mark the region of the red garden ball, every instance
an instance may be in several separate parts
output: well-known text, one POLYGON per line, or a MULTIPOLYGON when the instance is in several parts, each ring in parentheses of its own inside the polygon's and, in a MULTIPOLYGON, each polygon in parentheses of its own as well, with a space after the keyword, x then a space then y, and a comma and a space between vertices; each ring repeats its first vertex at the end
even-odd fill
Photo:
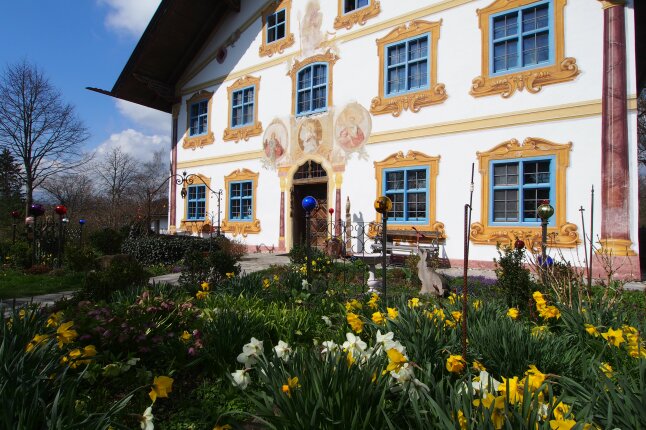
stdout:
POLYGON ((54 210, 59 216, 62 216, 66 214, 67 212, 67 208, 63 205, 57 205, 54 210))

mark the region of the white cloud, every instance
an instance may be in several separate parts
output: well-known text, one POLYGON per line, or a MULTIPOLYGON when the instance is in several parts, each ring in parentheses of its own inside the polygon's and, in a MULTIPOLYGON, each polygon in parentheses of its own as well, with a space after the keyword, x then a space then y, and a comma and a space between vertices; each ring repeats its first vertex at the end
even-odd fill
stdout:
POLYGON ((116 100, 116 106, 120 114, 136 123, 138 125, 146 128, 156 134, 170 135, 171 131, 171 115, 167 113, 163 112, 123 100, 116 100))
POLYGON ((113 134, 105 141, 97 147, 97 155, 100 158, 113 148, 117 147, 140 162, 146 162, 151 160, 154 152, 161 150, 167 155, 170 150, 170 137, 166 135, 146 135, 138 131, 131 129, 127 129, 121 132, 113 134))
POLYGON ((120 34, 124 34, 128 36, 139 37, 143 32, 160 3, 160 0, 98 0, 99 4, 105 4, 110 9, 106 17, 105 22, 106 26, 120 34))

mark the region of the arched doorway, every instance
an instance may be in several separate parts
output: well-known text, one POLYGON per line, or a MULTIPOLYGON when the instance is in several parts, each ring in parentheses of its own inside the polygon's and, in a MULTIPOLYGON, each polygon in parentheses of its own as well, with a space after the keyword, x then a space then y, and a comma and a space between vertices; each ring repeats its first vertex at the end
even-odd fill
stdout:
POLYGON ((312 246, 324 248, 327 237, 328 209, 328 178, 327 173, 320 163, 309 160, 296 169, 292 180, 291 199, 292 232, 293 246, 305 244, 305 214, 301 204, 303 198, 309 195, 315 198, 318 202, 318 206, 311 214, 311 230, 310 237, 312 246))

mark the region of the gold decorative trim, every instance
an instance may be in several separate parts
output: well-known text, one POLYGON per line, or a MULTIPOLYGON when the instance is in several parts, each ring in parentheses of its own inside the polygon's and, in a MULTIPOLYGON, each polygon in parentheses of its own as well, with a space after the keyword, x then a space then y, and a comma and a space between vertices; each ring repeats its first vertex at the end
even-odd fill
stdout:
POLYGON ((625 239, 618 239, 606 238, 600 240, 601 248, 597 250, 597 254, 603 254, 615 256, 635 256, 638 254, 632 250, 632 241, 625 239))
POLYGON ((626 0, 599 0, 602 4, 602 8, 605 9, 618 6, 624 6, 626 2, 624 1, 626 0))
POLYGON ((296 104, 297 78, 298 72, 303 68, 314 63, 328 63, 328 73, 327 94, 328 98, 327 103, 327 107, 330 108, 333 104, 333 67, 339 57, 330 50, 329 49, 323 54, 318 54, 307 58, 302 61, 296 60, 287 74, 292 80, 292 115, 296 115, 296 104))
POLYGON ((256 234, 261 231, 260 220, 256 219, 257 214, 256 210, 258 197, 257 190, 259 173, 243 168, 235 170, 224 178, 226 198, 225 203, 225 217, 221 224, 221 230, 225 232, 231 233, 234 237, 240 235, 245 237, 249 234, 256 234), (236 220, 230 220, 229 215, 230 183, 236 181, 248 181, 252 180, 252 216, 251 220, 240 221, 236 220))
POLYGON ((291 47, 295 42, 294 34, 290 32, 291 10, 291 0, 283 0, 278 3, 271 3, 266 9, 262 11, 262 43, 259 49, 259 56, 263 57, 264 56, 270 57, 276 54, 282 54, 286 48, 291 47), (267 40, 267 17, 281 9, 285 9, 285 36, 268 44, 267 40))
POLYGON ((489 225, 490 179, 490 161, 545 156, 555 156, 555 187, 556 201, 552 202, 555 210, 555 227, 548 227, 548 233, 553 247, 575 248, 580 242, 576 225, 566 221, 566 172, 569 165, 569 155, 573 143, 559 144, 544 139, 528 137, 524 140, 522 146, 517 139, 511 139, 496 146, 489 151, 476 153, 479 161, 479 170, 482 178, 481 197, 481 222, 476 222, 472 224, 470 232, 470 240, 476 244, 494 244, 500 242, 508 244, 517 237, 523 239, 529 248, 534 248, 535 242, 540 245, 541 227, 509 226, 496 226, 489 225))
POLYGON ((246 141, 251 137, 259 135, 263 132, 262 124, 258 119, 258 103, 260 87, 260 77, 246 76, 235 81, 232 85, 227 88, 228 94, 228 127, 224 130, 223 137, 223 141, 235 141, 236 143, 242 140, 246 141), (254 124, 231 128, 232 100, 233 91, 234 91, 254 86, 254 124))
MULTIPOLYGON (((389 228, 399 230, 427 232, 433 232, 437 233, 439 238, 445 239, 446 235, 443 223, 436 220, 436 204, 437 198, 436 187, 437 177, 439 173, 439 166, 440 156, 429 156, 420 152, 409 150, 405 155, 400 151, 387 157, 381 161, 374 162, 375 173, 377 185, 376 192, 376 197, 383 195, 383 170, 390 168, 401 168, 414 166, 425 167, 429 168, 427 203, 428 216, 428 220, 427 224, 399 224, 395 221, 389 222, 389 228)), ((381 223, 381 214, 377 213, 376 223, 381 223)))
POLYGON ((202 90, 197 92, 190 98, 186 102, 186 129, 182 145, 184 149, 193 149, 200 148, 206 145, 213 144, 215 140, 214 135, 211 129, 211 124, 213 92, 202 90), (189 136, 190 130, 190 111, 191 105, 197 102, 208 99, 207 110, 207 131, 205 135, 189 136))
POLYGON ((345 28, 349 31, 355 23, 361 26, 365 25, 366 21, 371 18, 375 17, 381 12, 379 0, 370 0, 369 5, 346 13, 344 13, 344 0, 338 0, 338 14, 334 21, 334 28, 337 29, 345 28))
POLYGON ((384 37, 376 40, 379 60, 379 81, 378 96, 371 101, 370 111, 373 115, 388 114, 398 117, 405 109, 417 113, 423 107, 441 103, 448 97, 446 93, 444 84, 437 83, 437 48, 442 20, 435 22, 416 20, 408 25, 404 24, 394 29, 384 37), (429 89, 390 97, 385 94, 385 81, 386 45, 423 34, 430 33, 430 53, 429 58, 430 66, 429 89))
POLYGON ((192 183, 187 186, 196 185, 206 185, 205 194, 205 217, 201 220, 188 220, 188 198, 183 198, 183 204, 184 208, 183 213, 183 217, 180 221, 180 230, 189 231, 196 234, 201 232, 205 225, 209 225, 209 220, 207 215, 209 210, 209 190, 211 182, 209 178, 201 174, 195 174, 192 177, 192 183))
POLYGON ((554 64, 529 70, 522 70, 492 77, 489 69, 490 49, 490 19, 491 15, 507 10, 518 8, 535 2, 538 0, 497 0, 483 9, 477 9, 482 39, 481 75, 473 79, 470 92, 471 96, 478 97, 499 94, 504 98, 508 98, 516 92, 526 88, 530 94, 538 93, 544 86, 574 80, 579 73, 575 58, 565 57, 564 50, 564 10, 567 0, 553 0, 554 24, 553 28, 554 52, 554 64))

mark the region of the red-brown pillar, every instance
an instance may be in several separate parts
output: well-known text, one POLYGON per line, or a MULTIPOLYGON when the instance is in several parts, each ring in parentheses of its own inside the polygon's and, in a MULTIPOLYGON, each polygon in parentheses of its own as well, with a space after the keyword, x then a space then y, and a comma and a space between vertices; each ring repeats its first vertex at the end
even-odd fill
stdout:
POLYGON ((602 208, 601 241, 603 249, 617 256, 636 255, 631 249, 630 228, 628 142, 627 105, 626 37, 625 30, 625 8, 623 0, 602 1, 604 9, 604 33, 602 111, 602 208))
POLYGON ((335 176, 335 186, 336 190, 335 207, 335 229, 334 234, 336 237, 340 237, 342 233, 341 222, 341 187, 343 178, 342 173, 338 172, 335 176))
POLYGON ((280 201, 279 224, 279 236, 278 251, 286 251, 285 242, 285 199, 286 177, 280 177, 280 201))
POLYGON ((172 133, 171 148, 170 191, 169 217, 168 221, 169 229, 169 233, 174 234, 176 233, 176 192, 177 184, 175 180, 175 176, 177 173, 177 156, 178 126, 179 104, 172 107, 172 133))

